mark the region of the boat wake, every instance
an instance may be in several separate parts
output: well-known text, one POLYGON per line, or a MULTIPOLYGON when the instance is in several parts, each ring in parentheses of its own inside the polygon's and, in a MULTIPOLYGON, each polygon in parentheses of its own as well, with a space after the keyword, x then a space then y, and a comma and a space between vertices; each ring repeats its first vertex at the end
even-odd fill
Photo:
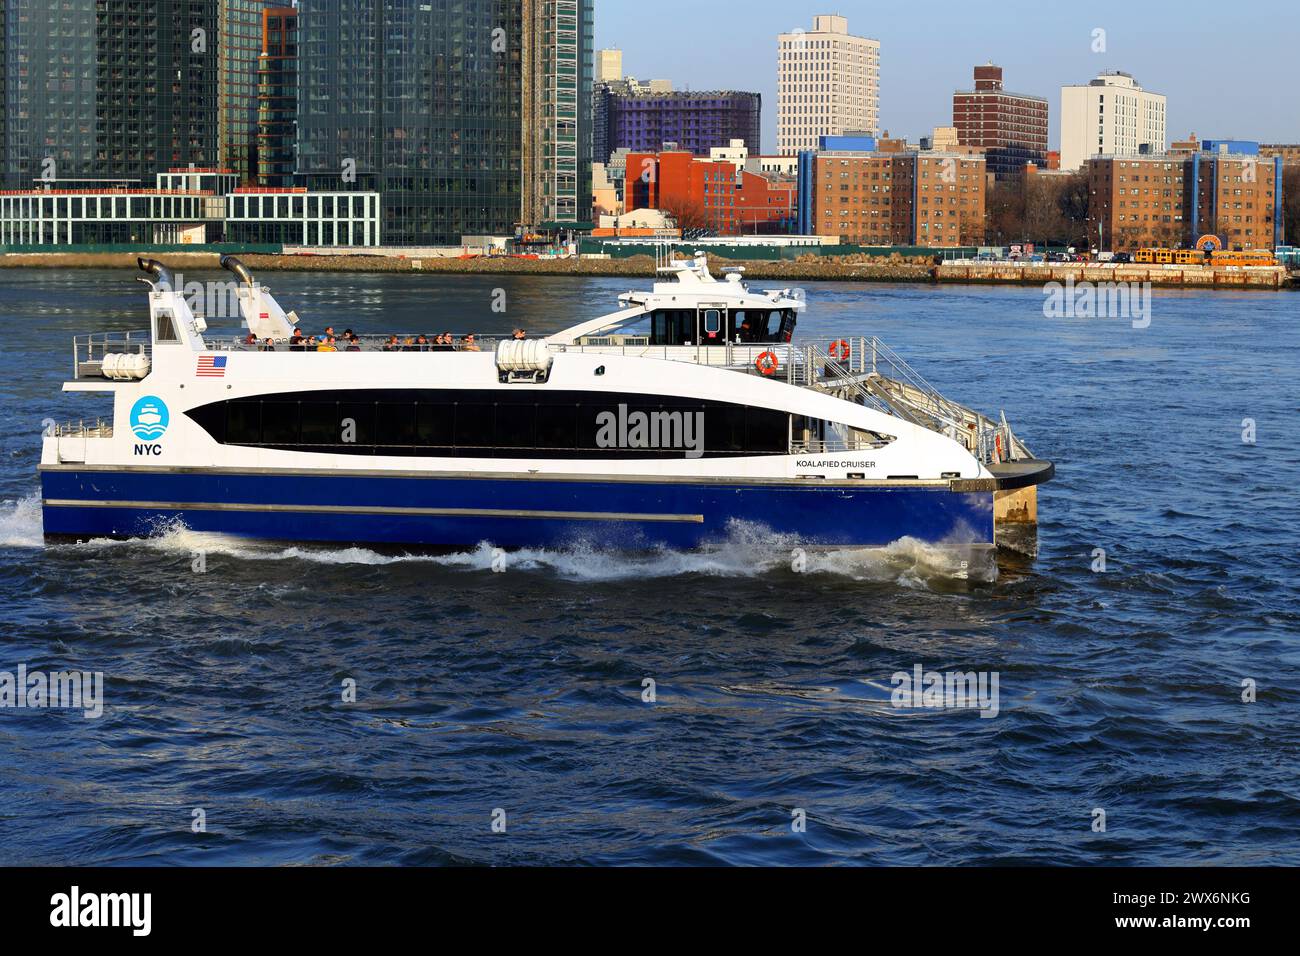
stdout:
POLYGON ((44 544, 40 496, 36 493, 15 501, 11 498, 0 503, 0 548, 42 548, 44 544))
MULTIPOLYGON (((56 549, 130 549, 188 556, 198 552, 252 562, 298 561, 324 565, 378 566, 421 563, 463 572, 519 571, 546 574, 576 583, 670 578, 691 575, 736 578, 798 573, 923 588, 945 581, 990 583, 998 578, 996 560, 987 550, 955 544, 936 546, 906 537, 884 547, 822 551, 801 546, 794 535, 777 535, 763 525, 733 521, 726 535, 699 550, 660 548, 641 551, 613 550, 594 541, 577 540, 561 548, 532 548, 504 551, 485 541, 473 548, 441 553, 380 552, 368 548, 271 542, 192 530, 174 520, 152 537, 125 539, 97 538, 82 543, 58 545, 56 549)), ((42 547, 40 498, 33 496, 0 506, 0 547, 42 547)))

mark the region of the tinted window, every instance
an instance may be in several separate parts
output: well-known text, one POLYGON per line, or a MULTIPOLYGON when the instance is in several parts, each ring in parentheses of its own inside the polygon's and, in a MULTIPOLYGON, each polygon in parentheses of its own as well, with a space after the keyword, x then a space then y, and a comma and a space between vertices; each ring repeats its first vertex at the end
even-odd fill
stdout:
POLYGON ((242 399, 228 402, 227 429, 227 442, 235 444, 261 444, 261 401, 254 399, 242 399))
POLYGON ((284 393, 218 402, 191 410, 188 415, 219 443, 340 454, 419 456, 654 459, 680 457, 689 451, 701 451, 704 457, 787 453, 789 414, 780 411, 670 396, 541 390, 374 389, 284 393))

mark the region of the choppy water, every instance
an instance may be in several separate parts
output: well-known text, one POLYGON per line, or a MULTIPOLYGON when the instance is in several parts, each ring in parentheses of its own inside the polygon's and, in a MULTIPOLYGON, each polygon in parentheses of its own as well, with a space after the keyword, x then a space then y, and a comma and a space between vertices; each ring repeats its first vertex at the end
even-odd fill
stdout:
MULTIPOLYGON (((0 432, 0 668, 103 670, 107 706, 98 720, 63 711, 0 710, 0 863, 1231 863, 1300 863, 1297 492, 1300 475, 1300 296, 1157 291, 1148 329, 1117 319, 1045 319, 1040 290, 809 283, 808 334, 878 333, 953 397, 1007 416, 1038 454, 1058 462, 1058 478, 1042 492, 1038 560, 1004 556, 996 581, 963 580, 943 558, 905 541, 883 554, 816 558, 805 575, 791 571, 788 544, 743 527, 716 553, 607 554, 596 548, 514 555, 506 574, 493 573, 489 546, 439 558, 247 543, 175 530, 159 540, 42 547, 36 492, 40 421, 97 415, 97 397, 61 394, 74 331, 141 328, 142 289, 123 272, 0 273, 0 362, 9 427, 0 432), (922 668, 998 673, 1000 713, 891 707, 891 673, 922 668), (1241 702, 1244 678, 1258 682, 1258 702, 1241 702), (792 809, 807 811, 806 833, 791 832, 792 809), (357 681, 357 703, 340 702, 344 680, 357 681), (1257 443, 1242 443, 1244 418, 1256 421, 1257 443), (493 809, 505 810, 506 833, 491 832, 493 809), (207 832, 191 832, 193 809, 205 811, 207 832), (207 573, 192 572, 192 552, 207 552, 207 573), (657 703, 642 702, 643 679, 655 681, 657 703), (1106 833, 1093 832, 1094 807, 1106 810, 1106 833), (1107 572, 1094 573, 1094 548, 1105 548, 1107 572)), ((270 285, 315 328, 538 330, 607 311, 626 281, 271 274, 270 285), (493 288, 507 289, 508 314, 491 312, 493 288)))

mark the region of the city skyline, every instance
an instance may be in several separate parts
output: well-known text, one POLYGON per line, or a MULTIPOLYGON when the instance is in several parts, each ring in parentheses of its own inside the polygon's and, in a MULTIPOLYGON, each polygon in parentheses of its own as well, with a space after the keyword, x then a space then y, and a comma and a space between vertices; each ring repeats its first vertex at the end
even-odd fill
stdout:
MULTIPOLYGON (((634 4, 602 3, 596 8, 596 48, 621 48, 625 74, 670 79, 681 89, 733 89, 760 92, 763 97, 762 135, 765 144, 777 143, 777 38, 780 33, 811 27, 813 15, 838 14, 847 17, 849 32, 881 41, 880 130, 913 140, 930 134, 932 127, 951 125, 951 93, 969 87, 971 67, 991 61, 1003 67, 1019 92, 1045 97, 1050 105, 1049 148, 1060 149, 1061 87, 1087 82, 1101 72, 1119 70, 1131 73, 1143 87, 1168 95, 1168 134, 1172 140, 1194 132, 1201 138, 1238 138, 1272 142, 1300 141, 1300 110, 1280 107, 1293 38, 1279 30, 1252 30, 1249 43, 1224 43, 1224 30, 1206 30, 1207 19, 1222 20, 1222 5, 1196 0, 1180 7, 1178 18, 1161 8, 1102 2, 1076 8, 1056 4, 1008 0, 991 17, 989 8, 945 3, 943 19, 926 23, 912 8, 883 8, 859 0, 801 3, 751 0, 741 17, 730 7, 664 0, 652 18, 634 4)), ((1277 0, 1265 0, 1251 9, 1257 23, 1287 22, 1295 7, 1277 0)))

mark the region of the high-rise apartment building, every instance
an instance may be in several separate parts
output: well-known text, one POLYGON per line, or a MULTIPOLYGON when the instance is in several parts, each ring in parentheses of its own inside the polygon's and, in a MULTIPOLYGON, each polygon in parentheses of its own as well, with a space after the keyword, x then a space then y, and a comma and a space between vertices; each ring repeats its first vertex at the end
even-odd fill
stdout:
POLYGON ((596 52, 593 82, 597 84, 601 83, 621 80, 623 76, 622 50, 610 48, 600 50, 596 52))
POLYGON ((591 226, 592 137, 591 118, 592 94, 594 0, 523 0, 522 85, 523 106, 521 223, 529 229, 560 230, 591 226))
POLYGON ((221 0, 217 5, 217 34, 215 40, 217 63, 217 165, 232 170, 241 182, 250 183, 256 179, 258 172, 257 144, 259 76, 259 66, 263 36, 263 13, 268 7, 285 4, 285 0, 221 0))
POLYGON ((41 178, 75 179, 92 177, 96 172, 97 134, 96 93, 98 82, 95 6, 93 0, 6 0, 0 7, 0 42, 4 42, 3 81, 5 86, 2 163, 0 173, 7 188, 24 188, 41 178))
POLYGON ((96 39, 98 74, 96 88, 96 173, 106 177, 123 177, 147 184, 159 170, 193 163, 210 167, 218 162, 218 86, 221 63, 217 26, 220 3, 209 0, 163 0, 145 5, 96 1, 96 39))
POLYGON ((271 7, 263 11, 263 40, 258 72, 257 182, 260 186, 292 187, 294 181, 297 125, 298 11, 292 7, 271 7))
POLYGON ((390 245, 459 244, 463 235, 509 235, 520 219, 522 132, 522 3, 518 0, 457 0, 458 15, 450 17, 445 4, 398 0, 300 0, 298 23, 298 175, 302 184, 319 189, 376 189, 383 194, 383 240, 390 245))
POLYGON ((1021 176, 1027 163, 1044 165, 1048 144, 1048 103, 1045 98, 1005 91, 1002 67, 991 64, 974 67, 974 89, 953 93, 953 119, 959 145, 983 148, 989 170, 998 179, 1009 179, 1021 176))
POLYGON ((815 149, 819 136, 840 134, 852 130, 875 135, 879 130, 879 40, 849 35, 847 18, 835 15, 817 15, 812 30, 779 34, 778 40, 778 113, 777 152, 785 156, 806 149, 815 149))
POLYGON ((1163 154, 1166 148, 1166 96, 1142 89, 1130 74, 1122 72, 1102 73, 1086 85, 1064 86, 1061 91, 1061 169, 1077 170, 1092 156, 1127 156, 1163 154))
POLYGON ((133 2, 102 0, 6 0, 0 7, 6 54, 1 65, 6 93, 3 140, 4 182, 18 188, 36 181, 113 179, 148 184, 158 172, 171 167, 229 165, 243 181, 254 175, 257 64, 261 32, 261 11, 270 0, 156 0, 133 2))
POLYGON ((604 106, 598 112, 605 118, 604 147, 609 153, 624 148, 636 152, 657 152, 669 142, 700 157, 707 157, 711 149, 726 146, 734 139, 743 139, 751 153, 761 153, 761 95, 753 92, 733 91, 656 91, 653 87, 633 86, 624 80, 624 88, 608 84, 603 94, 604 106))
POLYGON ((620 103, 622 98, 637 95, 668 94, 673 92, 671 81, 665 80, 642 81, 632 76, 612 78, 607 69, 604 79, 594 81, 592 100, 592 154, 594 162, 609 163, 610 155, 618 148, 610 144, 610 116, 611 106, 620 103))

